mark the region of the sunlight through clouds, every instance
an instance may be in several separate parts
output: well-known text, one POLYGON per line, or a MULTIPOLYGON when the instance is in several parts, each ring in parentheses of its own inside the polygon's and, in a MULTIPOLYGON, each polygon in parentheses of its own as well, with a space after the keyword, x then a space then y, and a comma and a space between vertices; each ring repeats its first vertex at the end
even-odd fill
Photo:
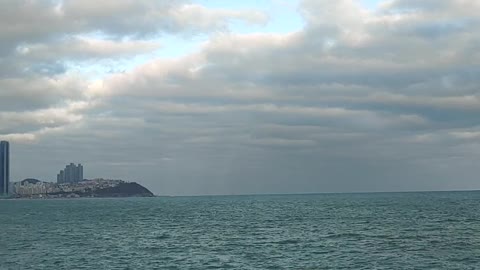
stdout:
POLYGON ((400 0, 378 1, 371 0, 233 1, 132 1, 31 1, 4 1, 0 14, 0 139, 9 139, 20 154, 14 157, 12 176, 20 179, 34 173, 48 179, 54 177, 49 169, 60 159, 69 159, 73 155, 88 167, 91 175, 105 169, 99 165, 123 168, 121 177, 143 179, 144 183, 158 193, 170 194, 182 188, 187 194, 229 193, 232 186, 239 193, 250 193, 253 180, 262 182, 263 192, 361 191, 452 188, 449 178, 457 178, 456 188, 480 188, 475 178, 480 172, 476 166, 460 166, 464 161, 480 159, 479 152, 465 150, 479 145, 480 81, 478 77, 480 23, 475 12, 480 7, 476 1, 416 1, 400 0), (20 169, 18 164, 36 158, 42 159, 42 166, 20 169), (42 157, 40 149, 65 149, 56 157, 42 157), (296 164, 296 171, 289 170, 287 164, 296 164), (135 164, 142 164, 142 171, 137 173, 135 164), (446 170, 443 162, 448 161, 451 168, 446 170), (384 175, 393 175, 389 181, 384 181, 384 175), (245 177, 253 179, 242 185, 245 177))

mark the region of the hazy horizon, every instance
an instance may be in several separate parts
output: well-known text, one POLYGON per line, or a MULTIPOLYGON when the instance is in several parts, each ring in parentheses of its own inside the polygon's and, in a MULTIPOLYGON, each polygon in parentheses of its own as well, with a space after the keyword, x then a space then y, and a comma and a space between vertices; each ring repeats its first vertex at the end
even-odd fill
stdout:
POLYGON ((11 181, 33 178, 55 182, 57 173, 71 162, 84 164, 84 178, 104 178, 136 181, 158 195, 287 194, 313 193, 480 190, 480 52, 480 2, 473 0, 420 1, 398 0, 306 0, 220 1, 200 0, 138 1, 8 0, 1 3, 0 16, 0 140, 10 141, 11 181))

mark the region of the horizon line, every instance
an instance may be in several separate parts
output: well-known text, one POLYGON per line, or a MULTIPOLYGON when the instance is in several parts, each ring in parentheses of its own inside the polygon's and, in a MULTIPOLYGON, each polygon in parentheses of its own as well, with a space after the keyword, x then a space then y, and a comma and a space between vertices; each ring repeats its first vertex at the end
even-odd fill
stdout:
POLYGON ((187 195, 161 195, 155 194, 155 197, 216 197, 239 196, 298 196, 321 195, 332 195, 365 194, 381 194, 412 193, 432 193, 455 192, 479 192, 480 189, 454 189, 450 190, 417 190, 395 191, 362 191, 340 192, 323 192, 301 193, 255 193, 233 194, 209 194, 187 195))

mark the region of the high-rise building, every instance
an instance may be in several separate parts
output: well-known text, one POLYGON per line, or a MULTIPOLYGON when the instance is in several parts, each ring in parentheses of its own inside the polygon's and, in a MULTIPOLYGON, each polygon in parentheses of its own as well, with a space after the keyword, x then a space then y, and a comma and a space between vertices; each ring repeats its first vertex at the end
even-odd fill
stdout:
POLYGON ((9 167, 10 163, 9 156, 9 143, 6 141, 1 141, 0 144, 0 196, 4 195, 8 195, 9 191, 9 180, 10 174, 9 167))
POLYGON ((76 165, 72 163, 71 163, 65 167, 65 169, 60 171, 57 175, 57 183, 76 183, 82 181, 83 181, 83 166, 80 164, 76 165))
POLYGON ((79 181, 83 181, 84 177, 83 179, 83 168, 82 164, 78 164, 77 171, 77 179, 79 179, 79 181))
POLYGON ((58 173, 60 174, 57 174, 57 183, 64 183, 65 177, 64 170, 62 170, 58 173))

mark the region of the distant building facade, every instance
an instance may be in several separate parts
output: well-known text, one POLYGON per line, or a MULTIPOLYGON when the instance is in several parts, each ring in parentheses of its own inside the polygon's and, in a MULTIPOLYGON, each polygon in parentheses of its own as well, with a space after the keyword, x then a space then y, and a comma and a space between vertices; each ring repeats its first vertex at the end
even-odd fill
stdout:
POLYGON ((77 183, 81 181, 83 181, 83 166, 80 164, 76 165, 72 163, 71 163, 65 167, 65 169, 60 171, 57 175, 57 182, 58 184, 67 183, 77 183))
POLYGON ((39 180, 30 178, 24 180, 20 182, 13 183, 12 189, 11 192, 15 195, 19 195, 23 196, 30 195, 38 195, 45 194, 50 191, 52 191, 51 187, 56 184, 43 182, 39 180))
POLYGON ((8 195, 9 191, 9 183, 10 173, 9 169, 10 165, 9 152, 9 142, 5 141, 1 141, 0 144, 0 196, 4 195, 8 195))

